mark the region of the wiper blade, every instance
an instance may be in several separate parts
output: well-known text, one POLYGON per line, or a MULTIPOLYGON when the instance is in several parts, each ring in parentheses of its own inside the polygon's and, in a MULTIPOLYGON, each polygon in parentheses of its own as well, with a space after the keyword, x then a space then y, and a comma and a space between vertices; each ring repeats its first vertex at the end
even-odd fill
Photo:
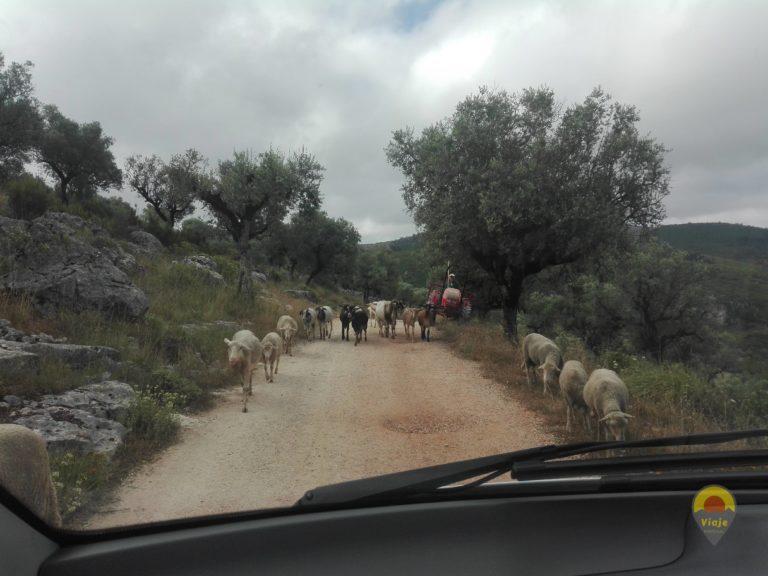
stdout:
POLYGON ((611 474, 626 474, 678 469, 705 468, 709 469, 716 468, 755 466, 768 463, 768 450, 755 450, 700 452, 665 454, 582 460, 571 460, 563 461, 529 460, 515 463, 512 468, 512 477, 519 480, 537 480, 580 476, 584 477, 611 474))
MULTIPOLYGON (((561 445, 550 445, 400 472, 323 486, 310 490, 297 502, 296 506, 324 506, 360 503, 372 500, 427 493, 452 484, 478 477, 477 481, 457 487, 463 489, 481 484, 508 472, 515 478, 523 479, 525 475, 525 463, 531 463, 527 472, 531 473, 545 461, 607 450, 688 446, 718 444, 753 438, 768 437, 768 428, 742 431, 688 435, 629 441, 589 442, 561 445), (522 476, 515 473, 516 468, 522 476)), ((601 461, 606 467, 627 460, 626 458, 614 458, 601 461)), ((653 468, 651 460, 659 461, 660 456, 656 456, 643 463, 637 462, 638 466, 645 464, 645 469, 653 468)), ((573 462, 563 462, 562 466, 575 464, 573 462)), ((756 454, 765 451, 745 451, 756 454)), ((564 475, 563 468, 558 474, 564 475)), ((763 455, 768 459, 768 451, 763 455)))

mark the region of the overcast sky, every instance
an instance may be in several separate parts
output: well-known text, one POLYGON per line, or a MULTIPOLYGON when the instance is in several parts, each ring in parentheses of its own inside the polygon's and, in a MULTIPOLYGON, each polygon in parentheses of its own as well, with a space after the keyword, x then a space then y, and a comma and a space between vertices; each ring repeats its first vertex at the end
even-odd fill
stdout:
POLYGON ((195 146, 214 162, 241 148, 257 151, 273 146, 287 152, 305 146, 326 168, 323 190, 327 212, 353 220, 366 242, 390 239, 414 232, 400 196, 400 175, 387 164, 383 150, 393 130, 409 125, 419 129, 449 115, 458 101, 482 84, 514 91, 530 86, 549 85, 566 104, 581 99, 598 84, 620 101, 638 106, 644 128, 671 149, 672 192, 667 201, 668 222, 727 221, 768 226, 768 45, 768 2, 605 1, 519 2, 406 0, 317 2, 212 1, 0 0, 0 49, 10 61, 33 60, 37 97, 79 121, 98 120, 113 138, 120 165, 130 153, 169 155, 195 146))

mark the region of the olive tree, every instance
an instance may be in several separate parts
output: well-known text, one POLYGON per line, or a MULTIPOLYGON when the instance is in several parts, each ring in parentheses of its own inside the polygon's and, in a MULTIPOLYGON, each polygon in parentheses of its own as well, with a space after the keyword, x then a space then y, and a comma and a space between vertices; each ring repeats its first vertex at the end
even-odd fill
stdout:
POLYGON ((122 185, 122 174, 116 163, 110 147, 113 143, 113 138, 104 135, 99 121, 81 124, 66 117, 54 106, 48 105, 43 110, 43 127, 36 150, 37 159, 43 166, 46 172, 59 181, 58 191, 62 203, 69 204, 68 187, 76 178, 82 188, 103 188, 122 185))
POLYGON ((170 231, 185 217, 193 213, 198 183, 204 178, 205 160, 201 154, 193 149, 188 149, 185 153, 173 155, 167 164, 156 155, 149 156, 133 155, 126 160, 126 177, 128 185, 148 203, 170 231))
POLYGON ((287 258, 293 271, 297 270, 306 274, 305 284, 310 285, 319 275, 340 275, 347 270, 351 275, 354 271, 360 235, 351 223, 343 218, 331 218, 324 212, 313 211, 309 212, 298 212, 292 218, 286 234, 287 245, 286 246, 287 258))
POLYGON ((20 175, 39 134, 42 123, 38 109, 38 103, 33 94, 31 71, 32 66, 31 62, 5 64, 4 56, 0 52, 0 184, 12 177, 20 175))
POLYGON ((264 235, 274 226, 283 221, 290 212, 296 210, 315 210, 320 204, 320 186, 323 168, 312 156, 304 152, 295 153, 288 157, 275 150, 270 150, 257 154, 246 152, 235 152, 233 158, 219 163, 217 173, 197 184, 196 191, 198 197, 215 217, 219 225, 229 233, 237 246, 240 258, 239 291, 252 292, 252 282, 247 254, 249 242, 264 235))
POLYGON ((664 164, 664 147, 648 136, 638 134, 639 115, 634 107, 612 102, 609 96, 597 88, 581 103, 565 107, 558 104, 551 89, 527 89, 517 95, 483 88, 460 103, 452 116, 415 134, 412 129, 397 130, 386 149, 388 160, 404 174, 403 197, 418 226, 451 262, 474 262, 501 288, 506 333, 511 337, 516 334, 517 313, 525 278, 556 265, 571 263, 619 241, 629 227, 656 225, 664 216, 662 201, 668 191, 668 171, 664 164))

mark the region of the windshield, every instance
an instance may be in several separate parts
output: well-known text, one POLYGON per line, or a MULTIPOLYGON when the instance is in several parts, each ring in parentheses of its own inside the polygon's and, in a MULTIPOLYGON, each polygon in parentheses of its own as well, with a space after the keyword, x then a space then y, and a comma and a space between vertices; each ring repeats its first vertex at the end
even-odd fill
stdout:
MULTIPOLYGON (((49 523, 83 530, 291 506, 313 487, 540 446, 596 440, 625 440, 764 427, 768 424, 768 117, 764 112, 768 47, 761 29, 768 7, 759 3, 655 2, 466 2, 407 0, 380 2, 93 3, 5 1, 0 19, 0 485, 49 523)), ((753 448, 759 441, 742 438, 735 447, 753 448)))

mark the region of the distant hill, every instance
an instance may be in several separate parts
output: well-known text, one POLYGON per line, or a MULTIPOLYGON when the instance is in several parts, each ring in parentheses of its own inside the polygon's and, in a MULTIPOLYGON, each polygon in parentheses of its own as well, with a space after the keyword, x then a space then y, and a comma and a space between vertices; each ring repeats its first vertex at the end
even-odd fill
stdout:
MULTIPOLYGON (((656 236, 674 247, 691 253, 734 262, 730 265, 721 261, 724 273, 728 270, 745 272, 738 263, 757 266, 749 266, 750 271, 760 269, 760 274, 764 274, 768 265, 768 229, 737 224, 721 223, 689 223, 676 225, 662 225, 656 231, 656 236)), ((386 250, 396 260, 403 279, 417 287, 426 284, 428 270, 425 266, 426 259, 422 251, 423 243, 422 235, 416 234, 393 240, 361 245, 362 250, 386 250)))
POLYGON ((360 245, 363 250, 371 250, 389 248, 394 251, 403 251, 414 250, 420 248, 422 244, 421 236, 420 233, 391 240, 375 243, 363 244, 360 245))
POLYGON ((660 226, 656 233, 657 237, 674 247, 693 253, 741 261, 768 263, 768 229, 738 224, 720 223, 688 223, 686 224, 660 226))

